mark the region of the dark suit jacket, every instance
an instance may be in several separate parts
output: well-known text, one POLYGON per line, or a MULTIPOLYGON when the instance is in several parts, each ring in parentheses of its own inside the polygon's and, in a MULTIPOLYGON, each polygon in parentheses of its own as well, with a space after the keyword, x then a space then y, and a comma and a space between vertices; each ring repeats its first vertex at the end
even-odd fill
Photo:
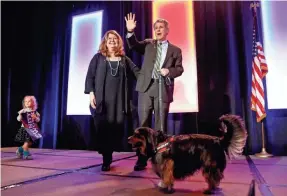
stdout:
MULTIPOLYGON (((101 113, 103 109, 103 100, 104 86, 107 71, 106 58, 106 57, 99 53, 98 53, 96 54, 95 54, 90 62, 86 77, 85 84, 85 88, 84 92, 85 94, 89 94, 90 92, 94 92, 96 99, 96 113, 101 113)), ((124 86, 122 90, 124 91, 125 97, 123 101, 125 113, 127 113, 130 111, 132 96, 132 91, 133 79, 137 78, 139 74, 139 68, 126 56, 122 56, 120 63, 120 65, 124 67, 124 86)))
MULTIPOLYGON (((147 91, 152 78, 152 73, 156 59, 157 45, 156 41, 152 42, 143 41, 139 42, 134 33, 131 37, 127 38, 127 43, 129 48, 134 50, 143 55, 144 55, 144 59, 140 73, 137 80, 136 90, 143 93, 147 91)), ((169 69, 169 75, 163 79, 166 81, 163 84, 163 88, 162 94, 163 102, 172 102, 173 100, 174 83, 174 79, 182 74, 184 70, 182 64, 182 54, 181 49, 174 45, 168 42, 168 47, 166 57, 164 62, 162 68, 166 68, 169 69)))

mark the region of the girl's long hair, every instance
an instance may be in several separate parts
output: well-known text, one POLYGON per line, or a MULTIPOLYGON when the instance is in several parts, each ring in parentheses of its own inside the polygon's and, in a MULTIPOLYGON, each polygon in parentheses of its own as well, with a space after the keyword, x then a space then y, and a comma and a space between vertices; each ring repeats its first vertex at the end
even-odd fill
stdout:
POLYGON ((32 96, 28 95, 30 96, 25 96, 23 100, 22 101, 23 110, 25 107, 26 109, 25 104, 25 99, 29 99, 32 100, 32 110, 37 110, 38 106, 37 101, 35 97, 36 96, 32 96))

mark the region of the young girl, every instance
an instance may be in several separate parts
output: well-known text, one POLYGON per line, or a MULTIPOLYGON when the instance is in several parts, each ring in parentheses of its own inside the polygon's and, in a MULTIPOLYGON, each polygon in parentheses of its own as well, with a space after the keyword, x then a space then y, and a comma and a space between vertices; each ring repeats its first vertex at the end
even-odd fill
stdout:
POLYGON ((37 124, 40 120, 40 114, 36 111, 37 109, 37 102, 35 97, 33 96, 25 96, 22 102, 23 108, 23 109, 18 112, 17 120, 21 122, 22 122, 21 128, 19 130, 15 138, 15 141, 24 143, 22 146, 18 147, 17 151, 16 149, 16 154, 18 158, 29 159, 33 159, 32 156, 29 151, 29 147, 32 145, 33 141, 42 137, 39 133, 39 130, 37 124))

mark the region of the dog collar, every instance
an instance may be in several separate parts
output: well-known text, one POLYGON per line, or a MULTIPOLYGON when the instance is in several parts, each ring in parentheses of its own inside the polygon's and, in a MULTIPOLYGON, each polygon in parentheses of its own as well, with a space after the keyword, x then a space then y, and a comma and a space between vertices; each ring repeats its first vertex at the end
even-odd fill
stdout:
POLYGON ((169 148, 170 150, 170 147, 172 143, 174 140, 174 136, 173 136, 169 138, 164 142, 159 144, 157 148, 155 150, 155 154, 157 153, 161 153, 167 151, 169 148))

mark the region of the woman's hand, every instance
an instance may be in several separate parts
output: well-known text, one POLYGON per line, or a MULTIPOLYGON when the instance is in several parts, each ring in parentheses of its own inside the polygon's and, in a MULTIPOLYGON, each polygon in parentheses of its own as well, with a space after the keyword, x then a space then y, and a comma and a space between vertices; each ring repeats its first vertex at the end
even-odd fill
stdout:
POLYGON ((143 40, 148 43, 155 44, 155 40, 150 38, 146 38, 148 39, 143 40))
POLYGON ((96 109, 96 98, 94 94, 94 92, 90 92, 90 104, 93 109, 96 109))
POLYGON ((135 15, 136 14, 129 13, 125 18, 126 23, 126 27, 129 32, 133 32, 136 26, 135 15))

